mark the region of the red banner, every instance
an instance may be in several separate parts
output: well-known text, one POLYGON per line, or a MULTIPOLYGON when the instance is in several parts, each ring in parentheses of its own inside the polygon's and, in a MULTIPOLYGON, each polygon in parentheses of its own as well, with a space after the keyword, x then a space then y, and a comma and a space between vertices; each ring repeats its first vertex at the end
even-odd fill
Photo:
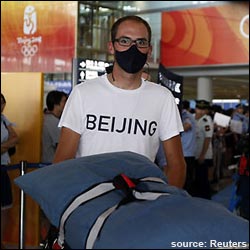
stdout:
POLYGON ((71 72, 72 68, 72 58, 74 57, 75 45, 75 36, 77 13, 77 1, 1 1, 1 72, 41 72, 45 73, 64 72, 71 72))
POLYGON ((179 11, 163 12, 162 15, 161 57, 161 62, 165 67, 174 66, 212 65, 221 64, 249 64, 249 2, 232 3, 213 7, 199 8, 179 11))

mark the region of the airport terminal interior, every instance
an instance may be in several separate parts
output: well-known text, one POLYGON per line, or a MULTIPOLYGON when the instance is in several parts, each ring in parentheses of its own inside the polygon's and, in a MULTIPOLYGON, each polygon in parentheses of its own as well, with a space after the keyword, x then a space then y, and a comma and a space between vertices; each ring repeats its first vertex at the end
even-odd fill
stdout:
MULTIPOLYGON (((224 139, 223 148, 215 149, 214 153, 223 163, 221 169, 209 174, 212 195, 214 195, 214 202, 218 202, 237 217, 249 221, 249 191, 248 195, 248 213, 236 207, 236 189, 239 182, 239 168, 246 166, 245 179, 249 188, 249 152, 244 151, 247 143, 245 139, 249 137, 249 1, 1 1, 1 93, 4 93, 7 102, 3 113, 15 124, 20 140, 16 147, 16 153, 11 158, 9 174, 13 193, 14 202, 10 212, 6 234, 1 236, 1 249, 43 249, 45 244, 44 229, 41 225, 42 212, 38 204, 29 195, 25 195, 14 182, 17 177, 44 166, 41 158, 43 117, 48 93, 54 90, 63 91, 69 96, 74 86, 107 73, 109 67, 113 65, 114 58, 108 51, 107 45, 110 40, 110 30, 114 22, 121 17, 128 15, 136 15, 146 20, 152 29, 152 37, 150 42, 152 53, 144 67, 151 77, 151 81, 169 88, 172 92, 179 106, 184 100, 190 102, 190 110, 194 113, 199 100, 208 101, 210 110, 214 107, 224 113, 223 120, 244 144, 236 157, 232 152, 232 144, 227 147, 224 139), (233 119, 233 112, 241 108, 248 127, 244 133, 242 128, 230 126, 229 120, 233 119), (25 164, 25 172, 22 171, 23 164, 25 164)), ((221 137, 214 133, 218 144, 223 141, 218 142, 221 137)), ((214 158, 214 165, 219 160, 214 158)), ((214 108, 213 115, 217 112, 214 108)))
MULTIPOLYGON (((79 1, 78 28, 77 55, 81 58, 89 58, 110 61, 110 56, 107 52, 106 48, 106 44, 109 38, 108 33, 108 28, 112 19, 125 14, 136 14, 146 19, 150 24, 152 28, 152 36, 153 54, 149 66, 149 70, 153 80, 157 82, 158 67, 160 63, 162 22, 161 17, 161 13, 165 12, 183 11, 205 7, 218 6, 229 3, 233 5, 234 1, 229 2, 225 1, 157 1, 153 2, 149 1, 99 1, 95 3, 95 1, 83 2, 79 1), (100 25, 103 23, 101 34, 102 40, 99 39, 100 25)), ((249 67, 248 63, 239 63, 231 64, 227 63, 222 65, 212 64, 207 67, 203 65, 192 65, 192 61, 189 65, 184 66, 180 62, 180 66, 167 68, 184 77, 183 94, 183 99, 194 100, 198 98, 197 89, 197 82, 199 77, 204 76, 208 77, 211 81, 211 90, 213 94, 207 98, 214 99, 216 103, 226 99, 238 103, 239 100, 248 103, 249 95, 249 67)), ((63 80, 71 78, 71 74, 46 74, 45 77, 51 79, 58 79, 63 80)), ((248 18, 243 28, 246 33, 245 39, 248 40, 249 36, 248 32, 249 18, 248 18)), ((193 39, 198 39, 193 33, 193 39)), ((192 46, 191 40, 187 46, 192 46)), ((195 31, 187 31, 192 33, 195 31)), ((235 104, 230 105, 235 107, 235 104)), ((240 23, 238 28, 240 29, 240 23)), ((193 27, 195 30, 197 27, 193 27)), ((245 53, 248 53, 246 49, 245 53)))

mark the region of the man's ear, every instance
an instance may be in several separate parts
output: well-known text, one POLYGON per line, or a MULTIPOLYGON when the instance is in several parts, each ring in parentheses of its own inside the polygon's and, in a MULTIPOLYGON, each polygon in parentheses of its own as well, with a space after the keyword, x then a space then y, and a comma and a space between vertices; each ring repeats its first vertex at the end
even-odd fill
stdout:
POLYGON ((113 55, 114 53, 114 49, 112 41, 109 41, 107 45, 108 49, 108 52, 113 55))
POLYGON ((152 54, 152 45, 150 45, 147 57, 147 61, 150 61, 152 54))

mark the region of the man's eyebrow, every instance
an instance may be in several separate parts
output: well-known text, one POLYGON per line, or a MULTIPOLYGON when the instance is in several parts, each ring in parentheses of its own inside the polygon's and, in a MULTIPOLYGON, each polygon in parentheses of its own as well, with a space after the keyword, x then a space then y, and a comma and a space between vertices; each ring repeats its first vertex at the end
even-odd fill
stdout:
MULTIPOLYGON (((144 37, 138 37, 140 38, 136 38, 135 40, 148 40, 144 37)), ((117 39, 123 38, 127 38, 133 40, 131 37, 125 36, 121 36, 117 39)))
POLYGON ((125 36, 121 36, 118 38, 127 38, 132 40, 132 38, 125 36))

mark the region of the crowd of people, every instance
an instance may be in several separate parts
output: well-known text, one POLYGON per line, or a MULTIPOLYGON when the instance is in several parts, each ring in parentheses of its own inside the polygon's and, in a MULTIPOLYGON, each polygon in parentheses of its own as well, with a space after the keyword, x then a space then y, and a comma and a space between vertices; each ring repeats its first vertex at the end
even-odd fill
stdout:
MULTIPOLYGON (((249 136, 249 107, 240 103, 233 108, 225 110, 219 105, 214 105, 206 100, 196 100, 195 108, 190 109, 190 100, 182 100, 182 112, 181 116, 184 130, 181 134, 181 139, 184 157, 187 167, 186 176, 186 180, 183 188, 193 196, 209 199, 220 190, 220 181, 226 178, 232 178, 233 171, 229 171, 230 166, 237 164, 239 156, 248 152, 249 148, 247 143, 249 136), (221 126, 214 121, 214 114, 219 113, 227 116, 229 120, 228 126, 221 126), (231 125, 235 121, 239 122, 240 128, 236 129, 231 125)), ((163 170, 167 167, 167 163, 161 144, 157 154, 155 163, 163 170)))
MULTIPOLYGON (((229 174, 228 167, 234 164, 237 164, 237 157, 248 152, 242 145, 242 141, 248 140, 249 134, 249 107, 240 103, 234 108, 224 110, 220 105, 213 105, 209 102, 205 100, 198 100, 197 99, 195 109, 189 109, 195 119, 196 123, 195 129, 196 129, 195 137, 196 149, 194 166, 194 170, 192 174, 191 188, 186 189, 193 195, 204 198, 211 199, 211 196, 218 191, 215 184, 219 184, 220 181, 229 174), (227 126, 223 126, 214 121, 214 117, 216 113, 219 113, 225 115, 229 121, 227 126), (240 127, 236 129, 233 125, 236 120, 240 127)), ((184 132, 182 135, 183 144, 185 145, 184 138, 184 132)), ((187 178, 191 177, 187 174, 187 178)))

